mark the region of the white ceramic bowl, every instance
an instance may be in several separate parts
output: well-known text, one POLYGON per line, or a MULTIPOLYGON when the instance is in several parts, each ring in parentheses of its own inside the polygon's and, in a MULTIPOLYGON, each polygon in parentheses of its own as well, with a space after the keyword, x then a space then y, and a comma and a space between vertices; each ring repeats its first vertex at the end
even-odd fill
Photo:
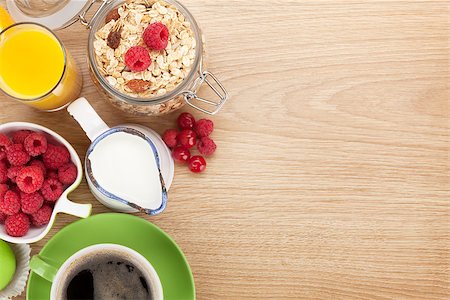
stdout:
POLYGON ((11 123, 0 124, 0 133, 8 135, 13 132, 20 130, 32 130, 32 131, 44 133, 50 141, 56 142, 65 146, 68 150, 70 154, 72 162, 76 165, 78 173, 77 177, 74 183, 67 188, 56 203, 50 220, 46 226, 36 227, 30 227, 30 229, 26 235, 22 237, 12 237, 5 233, 4 224, 0 224, 0 239, 13 243, 33 243, 42 239, 50 230, 55 220, 57 213, 63 212, 72 215, 82 218, 88 217, 91 213, 92 204, 79 204, 68 200, 67 195, 78 187, 82 179, 83 169, 81 161, 76 151, 65 139, 55 132, 45 127, 36 124, 25 122, 11 122, 11 123))

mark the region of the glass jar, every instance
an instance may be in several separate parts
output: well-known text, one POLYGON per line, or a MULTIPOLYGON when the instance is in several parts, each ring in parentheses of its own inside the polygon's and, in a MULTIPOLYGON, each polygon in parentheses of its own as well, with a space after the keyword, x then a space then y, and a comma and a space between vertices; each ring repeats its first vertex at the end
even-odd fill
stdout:
MULTIPOLYGON (((172 90, 163 95, 146 98, 133 97, 118 90, 109 84, 105 77, 100 72, 95 57, 94 42, 96 33, 105 23, 105 18, 110 11, 122 4, 133 0, 63 0, 66 4, 53 14, 39 18, 23 11, 18 5, 17 0, 5 0, 13 18, 17 21, 31 21, 41 23, 54 30, 64 28, 79 21, 89 29, 88 50, 88 59, 90 74, 99 91, 104 94, 110 103, 122 110, 130 113, 144 115, 162 115, 178 109, 187 104, 207 114, 216 114, 230 97, 224 87, 213 74, 206 70, 204 44, 201 31, 194 17, 182 4, 175 0, 162 0, 165 2, 176 7, 190 24, 196 40, 195 59, 190 71, 178 85, 172 90), (200 97, 197 93, 203 85, 210 86, 215 99, 207 99, 200 97), (93 9, 97 2, 101 3, 89 21, 86 16, 89 10, 93 9)), ((135 0, 141 3, 153 2, 151 0, 135 0)))
POLYGON ((68 0, 14 0, 17 6, 20 10, 26 14, 37 17, 44 17, 52 14, 59 10, 67 4, 68 0))
POLYGON ((85 20, 84 15, 81 16, 85 24, 90 30, 88 42, 88 57, 90 73, 93 80, 100 91, 105 94, 110 103, 122 110, 133 114, 146 115, 160 115, 168 113, 178 109, 187 104, 205 113, 213 115, 219 111, 228 98, 228 94, 223 86, 214 75, 206 70, 205 63, 204 42, 201 31, 196 21, 190 12, 181 4, 174 0, 165 0, 163 1, 176 7, 190 24, 196 41, 195 54, 195 59, 190 71, 180 83, 172 90, 163 95, 149 98, 138 97, 134 97, 124 93, 113 87, 101 73, 95 57, 96 55, 94 47, 95 36, 97 31, 105 24, 105 18, 110 11, 126 1, 121 0, 105 1, 102 6, 96 13, 94 18, 89 21, 85 20), (203 84, 208 85, 214 92, 218 99, 205 99, 198 96, 197 92, 203 84))

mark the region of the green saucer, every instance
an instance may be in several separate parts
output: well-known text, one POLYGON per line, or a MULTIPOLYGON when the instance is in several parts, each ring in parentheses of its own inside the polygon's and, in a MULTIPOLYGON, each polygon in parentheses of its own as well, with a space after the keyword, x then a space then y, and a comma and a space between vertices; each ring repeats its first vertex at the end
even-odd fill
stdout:
MULTIPOLYGON (((105 243, 113 243, 123 245, 135 250, 148 259, 155 269, 159 276, 162 284, 165 299, 195 299, 195 289, 193 277, 185 256, 173 240, 163 231, 151 223, 141 218, 126 214, 108 213, 93 216, 73 223, 65 227, 51 238, 39 253, 40 258, 48 262, 52 262, 56 266, 61 266, 64 261, 76 252, 90 245, 105 243)), ((29 278, 27 290, 27 299, 34 300, 50 299, 51 283, 31 271, 29 278)))

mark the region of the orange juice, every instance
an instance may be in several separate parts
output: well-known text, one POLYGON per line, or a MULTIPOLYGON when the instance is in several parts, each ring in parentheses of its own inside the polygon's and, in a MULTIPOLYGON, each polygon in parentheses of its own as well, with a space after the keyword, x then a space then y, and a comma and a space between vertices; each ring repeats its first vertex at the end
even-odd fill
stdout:
POLYGON ((0 6, 0 31, 1 31, 7 27, 13 24, 14 22, 10 15, 8 14, 4 8, 0 6))
POLYGON ((48 111, 59 110, 77 98, 81 90, 82 80, 75 63, 56 36, 48 29, 40 25, 32 23, 20 23, 8 28, 0 34, 0 88, 8 95, 36 108, 48 111))

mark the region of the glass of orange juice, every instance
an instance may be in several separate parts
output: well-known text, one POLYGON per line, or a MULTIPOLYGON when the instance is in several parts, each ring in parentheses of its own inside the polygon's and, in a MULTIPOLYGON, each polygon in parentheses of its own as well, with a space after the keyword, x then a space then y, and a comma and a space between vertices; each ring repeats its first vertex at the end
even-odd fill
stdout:
POLYGON ((44 26, 36 23, 17 23, 3 29, 0 33, 0 89, 12 98, 43 111, 54 111, 62 109, 79 96, 82 85, 82 78, 77 66, 72 57, 58 38, 53 32, 44 26))

